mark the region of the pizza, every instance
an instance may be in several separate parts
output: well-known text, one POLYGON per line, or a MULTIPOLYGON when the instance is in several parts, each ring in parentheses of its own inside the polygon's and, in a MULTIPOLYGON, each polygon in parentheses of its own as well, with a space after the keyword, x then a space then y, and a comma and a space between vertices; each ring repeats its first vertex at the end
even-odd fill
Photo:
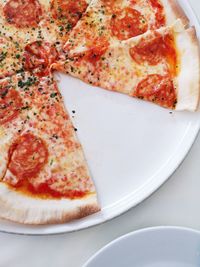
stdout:
POLYGON ((39 224, 50 223, 63 222, 88 215, 99 210, 99 205, 97 204, 96 193, 84 156, 80 142, 76 139, 75 130, 65 109, 62 98, 52 77, 46 77, 39 78, 28 73, 25 73, 3 79, 0 83, 0 91, 3 96, 1 106, 4 106, 4 117, 1 111, 0 123, 1 125, 1 140, 5 140, 0 145, 1 163, 0 206, 1 216, 11 220, 23 223, 39 224), (22 197, 19 193, 23 193, 22 197))
POLYGON ((154 30, 161 27, 173 24, 177 18, 181 19, 184 25, 188 25, 188 19, 176 1, 172 0, 148 0, 150 1, 142 0, 96 0, 92 1, 85 14, 72 31, 64 47, 65 52, 67 52, 71 55, 83 51, 100 44, 102 46, 114 43, 120 40, 120 41, 125 40, 142 34, 149 30, 154 30))
POLYGON ((198 104, 199 94, 199 51, 194 27, 185 30, 181 22, 177 21, 174 25, 156 30, 149 31, 142 35, 108 46, 99 46, 88 50, 73 57, 70 57, 59 67, 71 75, 77 77, 90 84, 110 90, 126 94, 132 97, 136 97, 143 100, 150 101, 163 107, 179 110, 196 110, 198 104), (185 72, 190 73, 189 79, 186 78, 185 72))
POLYGON ((62 223, 81 218, 99 211, 101 208, 98 200, 96 187, 79 140, 58 88, 57 81, 53 75, 53 70, 60 71, 79 79, 89 84, 156 104, 168 109, 196 111, 199 100, 199 82, 200 78, 199 45, 194 26, 190 28, 188 19, 176 1, 168 0, 49 0, 0 0, 0 163, 0 217, 9 220, 26 224, 39 224, 62 223))

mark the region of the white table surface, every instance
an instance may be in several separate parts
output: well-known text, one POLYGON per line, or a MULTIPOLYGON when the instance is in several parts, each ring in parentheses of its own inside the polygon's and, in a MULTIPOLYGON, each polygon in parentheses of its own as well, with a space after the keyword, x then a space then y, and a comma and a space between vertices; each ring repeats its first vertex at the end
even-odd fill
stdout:
MULTIPOLYGON (((155 193, 149 198, 142 203, 125 214, 113 220, 101 225, 85 230, 73 233, 54 236, 23 236, 0 233, 0 267, 36 267, 40 266, 57 267, 81 267, 84 262, 98 250, 112 240, 131 231, 142 228, 151 226, 168 225, 172 225, 189 227, 200 230, 200 139, 200 135, 195 142, 190 152, 180 167, 166 183, 155 193)), ((190 1, 200 20, 200 0, 190 0, 190 1)))

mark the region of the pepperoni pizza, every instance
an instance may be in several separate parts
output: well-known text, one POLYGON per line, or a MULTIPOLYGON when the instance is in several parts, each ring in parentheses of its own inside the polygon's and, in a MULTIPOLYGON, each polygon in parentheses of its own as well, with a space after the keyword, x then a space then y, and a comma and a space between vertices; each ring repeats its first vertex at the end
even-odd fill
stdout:
POLYGON ((96 212, 100 209, 94 184, 91 178, 81 145, 76 136, 75 130, 65 109, 63 101, 52 74, 53 69, 63 71, 90 84, 155 103, 166 108, 181 110, 196 110, 199 98, 199 54, 198 43, 194 28, 187 27, 189 21, 175 0, 168 0, 54 0, 0 0, 0 163, 0 217, 21 223, 34 224, 59 223, 83 217, 96 212))

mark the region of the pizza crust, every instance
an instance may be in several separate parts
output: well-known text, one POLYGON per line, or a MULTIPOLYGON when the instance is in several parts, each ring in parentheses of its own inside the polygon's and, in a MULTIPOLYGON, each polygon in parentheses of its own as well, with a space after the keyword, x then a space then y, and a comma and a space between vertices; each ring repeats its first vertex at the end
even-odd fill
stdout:
POLYGON ((180 57, 180 72, 176 80, 177 86, 178 101, 177 103, 176 110, 185 110, 194 111, 198 108, 200 89, 200 52, 198 38, 197 38, 195 29, 196 28, 192 27, 178 34, 176 40, 179 53, 180 57))
POLYGON ((18 193, 12 190, 4 183, 0 183, 0 216, 1 218, 25 224, 31 224, 36 225, 49 224, 64 223, 75 219, 79 219, 94 213, 99 212, 100 208, 97 202, 96 194, 90 194, 89 196, 82 199, 68 200, 70 199, 59 199, 57 200, 33 198, 18 193))
POLYGON ((165 9, 166 14, 167 18, 167 25, 173 24, 176 19, 181 19, 182 22, 184 26, 187 26, 189 24, 189 20, 187 16, 182 8, 179 4, 177 0, 162 0, 162 3, 165 9))

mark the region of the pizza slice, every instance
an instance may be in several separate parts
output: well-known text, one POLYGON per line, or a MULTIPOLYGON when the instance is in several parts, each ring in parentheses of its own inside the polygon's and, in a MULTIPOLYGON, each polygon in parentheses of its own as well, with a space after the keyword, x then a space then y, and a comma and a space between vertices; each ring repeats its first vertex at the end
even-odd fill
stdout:
MULTIPOLYGON (((0 217, 21 223, 34 224, 60 223, 83 217, 93 213, 99 211, 95 188, 90 175, 81 146, 76 136, 74 128, 67 113, 66 113, 62 99, 55 82, 52 77, 48 76, 41 78, 25 73, 5 79, 0 83, 7 84, 5 91, 7 102, 12 92, 21 96, 22 101, 26 104, 21 109, 21 104, 16 103, 16 99, 12 99, 12 105, 23 111, 16 115, 20 115, 22 119, 22 126, 12 138, 8 139, 5 160, 7 168, 1 175, 0 192, 0 217)), ((2 117, 4 112, 12 110, 9 106, 2 105, 0 110, 2 117)), ((0 150, 3 150, 1 141, 0 150)))
POLYGON ((57 65, 57 68, 77 77, 90 84, 104 88, 113 91, 124 93, 130 96, 153 102, 163 107, 179 110, 196 110, 199 98, 199 71, 200 67, 199 58, 199 46, 194 27, 185 30, 179 19, 173 26, 161 28, 157 30, 149 31, 144 34, 110 46, 101 46, 101 44, 92 49, 90 49, 85 52, 69 58, 57 65))
POLYGON ((71 33, 64 47, 64 51, 72 55, 75 53, 82 52, 88 49, 99 45, 103 47, 118 41, 126 40, 144 33, 148 30, 153 30, 165 26, 171 25, 177 18, 181 19, 184 25, 188 25, 188 20, 186 16, 176 0, 93 0, 83 16, 71 33))

